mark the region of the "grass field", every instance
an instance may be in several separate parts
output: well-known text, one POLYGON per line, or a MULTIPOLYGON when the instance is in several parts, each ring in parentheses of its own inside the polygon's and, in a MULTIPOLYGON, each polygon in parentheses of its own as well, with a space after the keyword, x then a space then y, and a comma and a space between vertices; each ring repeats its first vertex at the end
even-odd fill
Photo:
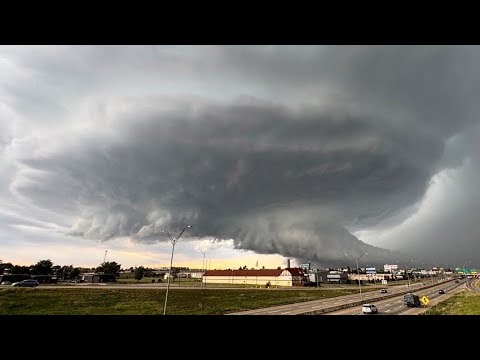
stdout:
MULTIPOLYGON (((51 289, 45 289, 39 288, 14 288, 0 289, 0 315, 116 315, 157 315, 163 313, 165 289, 86 289, 79 288, 51 289)), ((168 301, 167 314, 178 315, 215 315, 270 306, 313 300, 357 293, 357 289, 321 290, 316 291, 299 289, 292 290, 248 289, 209 290, 193 289, 170 289, 168 301)))
POLYGON ((458 294, 457 294, 450 298, 433 307, 425 313, 427 315, 480 315, 480 294, 472 292, 463 292, 458 294))

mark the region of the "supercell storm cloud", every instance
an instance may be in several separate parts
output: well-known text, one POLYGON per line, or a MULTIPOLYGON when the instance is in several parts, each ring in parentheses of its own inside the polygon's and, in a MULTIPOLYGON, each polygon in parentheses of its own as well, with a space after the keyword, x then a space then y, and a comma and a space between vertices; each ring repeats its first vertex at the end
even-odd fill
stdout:
POLYGON ((427 261, 446 261, 446 252, 460 262, 474 249, 479 250, 477 220, 468 214, 480 207, 475 188, 471 176, 478 174, 478 95, 480 91, 479 51, 478 47, 384 46, 239 46, 227 47, 61 46, 55 47, 0 47, 0 133, 0 223, 4 229, 21 224, 48 228, 69 236, 102 242, 125 236, 141 243, 167 239, 159 231, 194 224, 188 236, 203 238, 233 239, 237 248, 318 261, 326 265, 344 261, 346 252, 355 255, 368 252, 372 263, 385 263, 403 256, 387 249, 416 254, 427 261), (457 194, 443 186, 457 212, 450 215, 449 236, 445 236, 446 203, 436 203, 415 232, 407 226, 422 215, 430 200, 429 189, 450 170, 457 194), (369 232, 378 235, 374 245, 357 234, 369 232), (460 224, 451 219, 456 216, 462 219, 460 224))

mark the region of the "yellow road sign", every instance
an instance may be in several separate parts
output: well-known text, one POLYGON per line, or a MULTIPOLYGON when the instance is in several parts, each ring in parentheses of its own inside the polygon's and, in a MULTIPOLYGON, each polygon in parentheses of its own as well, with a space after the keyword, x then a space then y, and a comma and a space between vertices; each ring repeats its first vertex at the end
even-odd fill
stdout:
POLYGON ((423 304, 426 305, 428 304, 430 300, 429 301, 428 297, 424 296, 423 295, 420 299, 423 304))

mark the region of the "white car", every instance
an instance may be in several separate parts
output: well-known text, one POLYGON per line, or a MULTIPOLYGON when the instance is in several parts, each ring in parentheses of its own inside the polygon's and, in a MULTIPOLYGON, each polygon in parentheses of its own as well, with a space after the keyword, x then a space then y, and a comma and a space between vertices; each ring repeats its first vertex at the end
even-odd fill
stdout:
POLYGON ((13 284, 9 281, 3 281, 3 283, 2 281, 0 285, 9 285, 13 284))
POLYGON ((378 310, 376 306, 372 304, 364 304, 362 307, 362 312, 365 314, 373 314, 378 313, 378 310))

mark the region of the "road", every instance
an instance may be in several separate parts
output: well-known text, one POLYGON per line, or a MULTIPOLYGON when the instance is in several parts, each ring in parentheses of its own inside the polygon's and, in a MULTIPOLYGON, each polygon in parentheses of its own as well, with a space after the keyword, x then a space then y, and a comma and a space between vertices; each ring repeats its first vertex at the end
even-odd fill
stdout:
MULTIPOLYGON (((312 315, 326 313, 335 310, 340 310, 346 307, 355 306, 359 309, 362 302, 358 294, 349 295, 332 298, 278 306, 260 309, 251 310, 229 314, 230 315, 312 315)), ((393 289, 389 287, 389 293, 380 295, 379 291, 368 292, 363 294, 363 303, 373 301, 377 302, 384 299, 388 301, 396 295, 402 295, 409 290, 404 287, 393 289)), ((410 291, 418 293, 420 289, 427 289, 433 286, 431 283, 425 283, 424 287, 422 283, 412 284, 410 291)), ((447 288, 447 284, 460 285, 454 283, 452 279, 441 284, 435 283, 434 288, 440 287, 447 288)))
MULTIPOLYGON (((378 309, 378 315, 389 315, 412 314, 421 312, 426 309, 423 305, 419 308, 411 308, 405 305, 403 299, 403 294, 386 300, 374 301, 378 309)), ((453 295, 453 294, 457 288, 466 286, 465 282, 456 283, 451 282, 449 283, 443 283, 427 289, 415 291, 415 293, 421 297, 425 295, 432 302, 438 303, 436 300, 442 301, 453 295), (439 294, 437 290, 444 289, 445 294, 439 294)), ((325 315, 363 315, 360 305, 354 307, 326 313, 325 315)))
POLYGON ((466 285, 467 289, 471 291, 479 292, 480 290, 480 279, 473 279, 468 281, 466 285))

